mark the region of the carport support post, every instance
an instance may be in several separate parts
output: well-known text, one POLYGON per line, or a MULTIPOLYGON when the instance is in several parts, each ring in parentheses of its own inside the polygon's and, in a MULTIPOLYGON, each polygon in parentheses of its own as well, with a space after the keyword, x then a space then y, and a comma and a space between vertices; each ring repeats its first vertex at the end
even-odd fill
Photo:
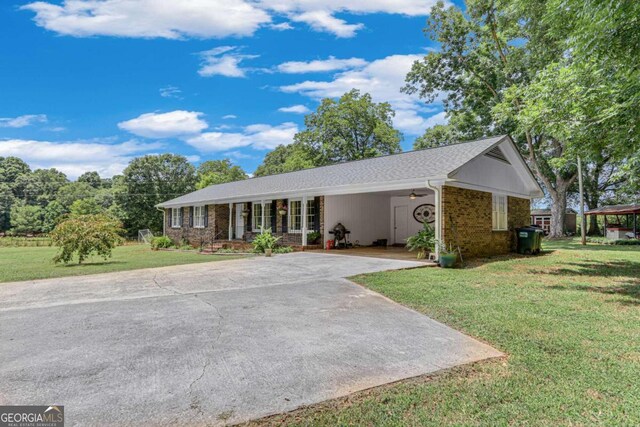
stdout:
POLYGON ((302 203, 301 209, 302 221, 302 246, 307 246, 307 200, 308 200, 307 196, 303 196, 302 199, 301 203, 302 203))

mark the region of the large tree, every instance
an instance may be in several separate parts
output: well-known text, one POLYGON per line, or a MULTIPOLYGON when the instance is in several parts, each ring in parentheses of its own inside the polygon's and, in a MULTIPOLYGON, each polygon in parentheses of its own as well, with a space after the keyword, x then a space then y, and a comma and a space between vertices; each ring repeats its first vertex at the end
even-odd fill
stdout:
POLYGON ((444 107, 460 135, 465 138, 504 133, 510 134, 521 150, 538 179, 545 187, 552 201, 551 236, 562 236, 568 194, 577 176, 576 157, 578 153, 586 156, 595 155, 604 147, 601 140, 591 138, 598 130, 596 111, 603 104, 589 89, 594 78, 593 69, 584 64, 574 68, 575 62, 571 52, 571 26, 557 32, 556 23, 571 21, 574 11, 545 0, 526 1, 522 0, 469 0, 465 12, 453 6, 446 8, 441 2, 431 10, 426 31, 429 36, 440 44, 440 49, 426 55, 424 59, 416 62, 407 77, 407 86, 403 89, 410 93, 418 93, 429 101, 445 93, 444 107))
POLYGON ((294 140, 299 143, 309 146, 320 156, 315 163, 321 165, 367 158, 396 153, 401 151, 400 143, 403 135, 393 127, 392 120, 395 114, 389 103, 384 102, 380 103, 373 102, 369 93, 361 94, 358 90, 354 89, 341 96, 337 101, 329 98, 323 99, 316 112, 310 114, 305 117, 305 123, 306 129, 296 134, 294 140))
POLYGON ((318 166, 317 160, 320 158, 318 151, 309 146, 298 141, 288 145, 279 145, 272 151, 266 154, 262 164, 258 166, 254 174, 256 176, 263 176, 300 170, 318 166))
POLYGON ((125 227, 130 235, 135 235, 139 229, 150 229, 156 232, 162 230, 162 221, 163 215, 154 206, 159 203, 178 197, 194 190, 196 178, 194 166, 183 156, 171 154, 164 154, 160 155, 149 155, 133 159, 124 171, 122 181, 116 185, 116 201, 126 216, 125 221, 125 227))
POLYGON ((419 149, 439 147, 439 146, 448 145, 459 142, 461 137, 454 126, 450 124, 446 124, 444 125, 438 124, 426 130, 424 134, 415 139, 413 146, 414 149, 419 149))
POLYGON ((81 182, 86 183, 93 187, 97 189, 103 187, 103 181, 100 176, 98 172, 94 171, 90 171, 84 173, 78 177, 77 182, 81 182))
POLYGON ((65 174, 53 168, 48 169, 38 169, 30 173, 21 175, 17 177, 14 188, 17 197, 24 201, 28 204, 37 205, 44 208, 49 203, 55 199, 59 189, 69 182, 65 174))
POLYGON ((206 161, 200 164, 197 169, 197 179, 196 188, 201 189, 211 185, 247 179, 249 177, 239 165, 233 165, 229 159, 224 159, 222 160, 212 160, 206 161))

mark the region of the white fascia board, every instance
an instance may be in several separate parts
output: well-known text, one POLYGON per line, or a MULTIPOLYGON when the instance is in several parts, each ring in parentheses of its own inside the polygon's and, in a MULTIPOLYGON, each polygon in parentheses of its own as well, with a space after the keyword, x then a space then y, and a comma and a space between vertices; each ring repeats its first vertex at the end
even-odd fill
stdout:
POLYGON ((441 176, 439 177, 428 177, 416 179, 379 183, 350 185, 320 188, 314 188, 302 190, 294 190, 286 192, 282 192, 261 194, 255 194, 224 199, 219 199, 205 200, 189 203, 164 203, 156 206, 166 208, 185 206, 190 206, 194 204, 221 204, 243 202, 264 199, 281 199, 307 196, 308 197, 339 195, 378 192, 408 189, 408 190, 426 187, 427 180, 443 182, 448 178, 441 176))

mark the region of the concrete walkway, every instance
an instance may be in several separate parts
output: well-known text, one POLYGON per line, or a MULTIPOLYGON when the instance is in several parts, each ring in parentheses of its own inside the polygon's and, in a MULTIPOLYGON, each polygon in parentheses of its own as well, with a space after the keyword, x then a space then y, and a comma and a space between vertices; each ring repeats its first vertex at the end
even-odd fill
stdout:
POLYGON ((68 425, 189 425, 234 423, 285 411, 382 384, 500 355, 496 350, 344 279, 353 274, 419 266, 416 262, 323 254, 296 253, 270 258, 256 258, 0 285, 0 404, 64 404, 68 425))

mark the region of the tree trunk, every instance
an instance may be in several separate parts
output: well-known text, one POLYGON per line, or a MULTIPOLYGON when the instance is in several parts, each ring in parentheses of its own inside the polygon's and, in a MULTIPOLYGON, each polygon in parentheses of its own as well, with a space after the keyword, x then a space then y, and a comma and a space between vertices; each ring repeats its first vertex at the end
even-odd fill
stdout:
MULTIPOLYGON (((600 232, 597 219, 597 215, 589 215, 589 221, 588 232, 587 234, 591 236, 599 236, 600 232)), ((590 206, 589 209, 593 209, 590 206)))
POLYGON ((550 191, 552 201, 551 212, 551 219, 550 230, 548 236, 550 238, 559 238, 565 236, 565 221, 567 201, 567 193, 566 189, 559 189, 561 190, 550 191))

